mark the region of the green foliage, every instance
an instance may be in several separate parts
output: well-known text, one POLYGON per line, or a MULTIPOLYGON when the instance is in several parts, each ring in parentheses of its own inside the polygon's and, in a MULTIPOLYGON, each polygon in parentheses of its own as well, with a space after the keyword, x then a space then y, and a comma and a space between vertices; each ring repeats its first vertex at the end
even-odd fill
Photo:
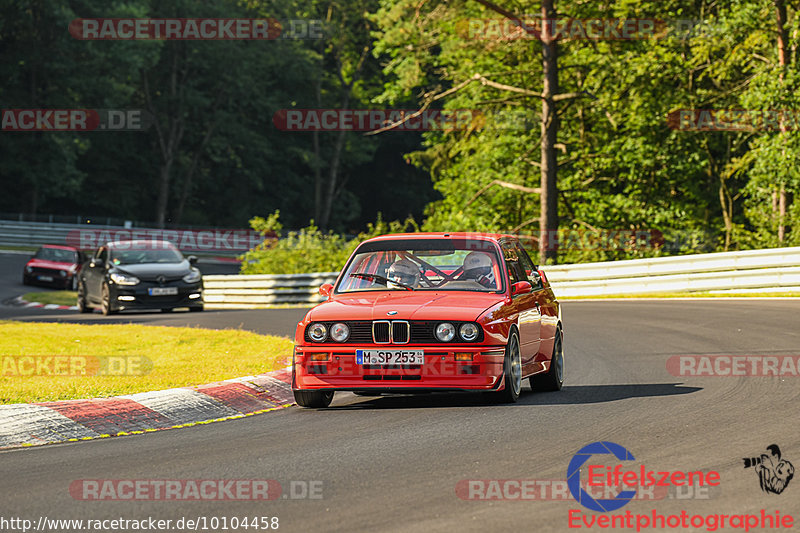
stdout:
POLYGON ((368 224, 366 231, 359 234, 354 238, 349 238, 330 232, 323 232, 312 221, 308 226, 298 231, 291 231, 283 236, 279 210, 266 217, 254 217, 250 222, 252 228, 262 233, 266 237, 265 241, 242 256, 242 274, 287 274, 317 272, 339 272, 360 242, 379 235, 419 231, 419 225, 410 217, 403 221, 384 222, 380 213, 375 223, 368 224))

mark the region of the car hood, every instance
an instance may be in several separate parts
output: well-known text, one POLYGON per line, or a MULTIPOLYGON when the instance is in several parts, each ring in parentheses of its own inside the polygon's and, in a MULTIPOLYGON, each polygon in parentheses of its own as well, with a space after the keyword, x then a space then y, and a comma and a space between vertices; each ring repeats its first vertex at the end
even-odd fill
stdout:
POLYGON ((398 291, 386 292, 377 292, 348 295, 337 295, 308 312, 306 319, 310 321, 361 320, 391 319, 410 320, 438 320, 442 319, 470 321, 476 320, 487 309, 504 300, 505 296, 500 294, 422 291, 398 291), (388 315, 395 310, 396 314, 388 315))
POLYGON ((168 278, 182 277, 190 272, 190 266, 189 261, 185 260, 179 263, 154 263, 126 264, 114 266, 114 270, 125 272, 141 279, 153 278, 162 275, 168 278))
POLYGON ((74 263, 68 262, 62 262, 45 260, 36 258, 33 258, 27 262, 26 266, 41 268, 64 270, 69 270, 76 266, 74 263))

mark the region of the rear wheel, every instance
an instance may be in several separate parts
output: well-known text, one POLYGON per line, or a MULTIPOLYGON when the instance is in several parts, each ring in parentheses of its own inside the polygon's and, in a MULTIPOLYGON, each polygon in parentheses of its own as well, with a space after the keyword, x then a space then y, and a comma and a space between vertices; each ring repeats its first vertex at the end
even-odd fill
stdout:
POLYGON ((531 387, 535 391, 560 391, 563 385, 564 372, 563 342, 560 328, 558 329, 554 341, 553 351, 550 368, 546 373, 533 375, 529 378, 531 387))
POLYGON ((328 407, 332 401, 334 396, 334 391, 318 391, 294 390, 293 392, 295 401, 298 406, 310 408, 321 408, 328 407))
POLYGON ((508 342, 504 362, 504 374, 505 388, 495 393, 497 401, 503 403, 516 403, 520 395, 522 379, 522 370, 519 339, 518 333, 513 329, 508 342))
POLYGON ((204 306, 192 306, 194 307, 190 307, 189 310, 191 312, 200 312, 204 311, 204 306))
POLYGON ((77 290, 77 305, 79 312, 84 313, 92 313, 93 309, 87 302, 85 290, 85 286, 79 282, 77 290))

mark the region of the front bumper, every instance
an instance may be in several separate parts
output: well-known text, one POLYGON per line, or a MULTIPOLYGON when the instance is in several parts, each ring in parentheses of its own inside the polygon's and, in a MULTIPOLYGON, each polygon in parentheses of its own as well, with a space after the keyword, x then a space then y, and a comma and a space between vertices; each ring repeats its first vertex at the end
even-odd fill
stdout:
POLYGON ((135 286, 112 285, 109 292, 113 308, 120 310, 147 309, 170 309, 180 307, 199 307, 204 305, 202 283, 189 284, 185 283, 166 285, 177 287, 178 293, 174 295, 150 296, 147 289, 160 286, 154 283, 143 282, 135 286))
POLYGON ((360 365, 356 363, 356 350, 380 348, 375 346, 296 346, 294 358, 292 386, 294 390, 371 390, 375 391, 452 390, 492 390, 501 386, 505 346, 426 346, 404 345, 407 349, 424 350, 425 362, 421 365, 360 365), (324 361, 312 360, 313 354, 323 358, 323 354, 329 354, 324 361), (456 360, 456 353, 463 359, 471 356, 471 360, 456 360))

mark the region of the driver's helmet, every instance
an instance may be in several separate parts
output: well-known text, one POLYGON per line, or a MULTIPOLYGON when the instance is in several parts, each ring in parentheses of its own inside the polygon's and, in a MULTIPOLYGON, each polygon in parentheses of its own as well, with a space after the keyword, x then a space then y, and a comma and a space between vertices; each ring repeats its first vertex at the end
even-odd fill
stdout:
MULTIPOLYGON (((405 285, 413 287, 417 287, 420 279, 420 272, 418 267, 411 261, 407 259, 401 259, 390 266, 387 275, 388 282, 396 281, 405 285)), ((389 283, 389 287, 393 287, 394 284, 389 283)))
POLYGON ((484 276, 489 276, 492 271, 492 261, 486 252, 472 251, 465 257, 463 265, 465 279, 470 279, 477 280, 484 276))

